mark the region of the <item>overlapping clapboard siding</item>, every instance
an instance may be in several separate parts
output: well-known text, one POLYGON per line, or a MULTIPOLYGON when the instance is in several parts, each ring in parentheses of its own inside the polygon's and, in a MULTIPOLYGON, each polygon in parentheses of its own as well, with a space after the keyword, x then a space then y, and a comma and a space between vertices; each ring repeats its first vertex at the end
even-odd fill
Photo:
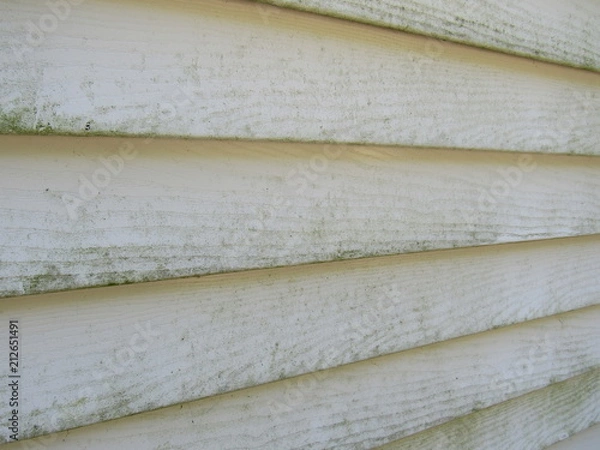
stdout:
POLYGON ((347 147, 280 143, 182 140, 126 140, 97 138, 14 137, 0 137, 0 185, 6 194, 0 198, 0 255, 3 263, 1 296, 10 296, 85 287, 363 257, 600 233, 600 158, 358 146, 347 147))
MULTIPOLYGON (((425 35, 475 46, 576 67, 580 67, 596 71, 600 70, 600 4, 593 0, 510 0, 501 2, 489 0, 468 1, 462 0, 444 1, 424 0, 336 0, 323 2, 318 0, 261 0, 263 2, 376 25, 425 35)), ((263 16, 268 20, 279 12, 265 7, 262 11, 263 16)), ((437 44, 431 42, 430 51, 435 54, 437 44)))
MULTIPOLYGON (((6 427, 0 433, 1 447, 65 449, 296 449, 447 448, 542 449, 568 437, 598 444, 594 429, 580 433, 599 422, 600 318, 600 51, 598 3, 591 1, 478 3, 466 10, 462 1, 407 0, 365 3, 359 0, 312 1, 68 0, 48 3, 25 0, 0 3, 0 323, 19 318, 22 333, 19 443, 10 443, 6 427)), ((0 383, 0 400, 9 398, 8 383, 0 383)), ((1 401, 0 416, 7 417, 8 403, 1 401)))
POLYGON ((542 449, 573 434, 571 439, 552 447, 553 450, 596 450, 598 441, 597 435, 588 437, 586 433, 578 433, 600 421, 600 371, 594 370, 585 374, 477 412, 381 447, 377 450, 486 449, 527 450, 542 449), (585 448, 584 442, 590 446, 585 448))
POLYGON ((150 1, 128 0, 121 2, 90 0, 71 9, 67 19, 57 21, 56 30, 33 39, 29 28, 49 11, 45 3, 33 0, 1 2, 0 16, 5 17, 0 37, 3 47, 0 77, 0 132, 45 133, 154 134, 196 137, 315 141, 583 154, 597 154, 600 137, 600 84, 597 74, 528 60, 451 43, 439 43, 432 54, 427 37, 288 10, 266 19, 264 5, 255 2, 214 0, 150 1))
POLYGON ((39 441, 48 448, 91 450, 125 445, 129 449, 184 449, 195 448, 218 449, 250 449, 313 448, 368 449, 423 430, 478 409, 485 408, 584 373, 600 365, 599 329, 600 307, 591 308, 429 346, 329 370, 176 406, 58 434, 39 441))
POLYGON ((34 400, 24 406, 23 436, 33 436, 159 408, 337 366, 594 305, 600 303, 597 275, 600 264, 600 236, 406 255, 241 273, 26 297, 12 301, 11 316, 19 317, 23 326, 38 331, 27 339, 26 362, 34 362, 22 378, 34 400), (58 413, 69 422, 52 420, 58 413), (86 368, 66 372, 68 366, 86 368))

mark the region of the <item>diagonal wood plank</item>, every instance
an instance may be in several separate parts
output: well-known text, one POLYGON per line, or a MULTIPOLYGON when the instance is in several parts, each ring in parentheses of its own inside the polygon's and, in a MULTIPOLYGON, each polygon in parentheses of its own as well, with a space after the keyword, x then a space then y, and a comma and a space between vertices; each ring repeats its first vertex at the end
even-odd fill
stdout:
MULTIPOLYGON (((485 0, 472 1, 458 0, 444 1, 430 0, 332 0, 325 2, 314 0, 260 0, 265 3, 327 15, 415 33, 537 59, 598 71, 600 67, 600 4, 593 0, 572 0, 567 2, 558 0, 507 0, 500 2, 485 0)), ((261 11, 267 20, 278 12, 266 7, 261 11)))
POLYGON ((355 146, 351 147, 255 142, 177 140, 125 140, 100 138, 27 137, 3 136, 0 140, 0 296, 11 296, 102 285, 147 281, 195 275, 450 248, 593 234, 600 233, 600 158, 394 148, 355 146))
POLYGON ((0 133, 45 133, 161 135, 192 137, 310 141, 585 154, 600 154, 600 74, 542 63, 450 43, 431 44, 429 38, 288 10, 279 10, 279 14, 266 18, 263 5, 252 2, 215 0, 128 0, 119 2, 90 0, 72 8, 63 20, 55 19, 56 27, 49 25, 53 16, 44 1, 0 2, 0 133))
MULTIPOLYGON (((30 443, 63 450, 89 450, 124 447, 134 450, 183 449, 197 448, 222 450, 227 449, 367 449, 393 441, 462 416, 587 372, 600 365, 600 348, 597 344, 600 337, 600 306, 408 351, 342 367, 175 406, 36 439, 30 443)), ((37 432, 46 432, 58 424, 69 429, 74 416, 62 415, 58 408, 52 422, 39 421, 37 432)))
POLYGON ((360 257, 598 233, 600 229, 600 159, 539 156, 364 147, 337 147, 276 143, 217 141, 122 140, 33 137, 3 137, 0 171, 0 227, 1 295, 6 296, 75 288, 360 257))
POLYGON ((1 303, 0 319, 18 318, 25 335, 21 350, 27 369, 21 377, 29 400, 21 409, 22 429, 29 434, 36 434, 35 426, 47 422, 61 430, 56 414, 70 418, 69 427, 79 426, 308 373, 563 312, 600 303, 597 275, 600 264, 600 236, 418 254, 267 270, 171 281, 39 295, 1 303))
POLYGON ((477 412, 457 419, 378 448, 378 450, 429 450, 433 449, 446 450, 481 449, 496 450, 541 450, 575 433, 572 439, 557 444, 550 449, 557 450, 594 450, 599 446, 579 447, 574 443, 580 440, 579 433, 600 420, 600 370, 594 370, 585 374, 477 412))

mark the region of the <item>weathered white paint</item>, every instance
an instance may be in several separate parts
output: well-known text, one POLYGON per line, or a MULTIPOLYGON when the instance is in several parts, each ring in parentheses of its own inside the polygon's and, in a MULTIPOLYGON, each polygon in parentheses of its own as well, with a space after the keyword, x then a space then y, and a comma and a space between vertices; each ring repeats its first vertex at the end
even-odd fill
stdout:
MULTIPOLYGON (((558 443, 553 446, 548 448, 548 450, 597 450, 600 446, 600 425, 596 425, 562 442, 558 443)), ((600 422, 600 417, 596 419, 600 422)))
POLYGON ((45 1, 0 2, 0 132, 41 133, 153 134, 197 137, 319 141, 586 154, 600 154, 600 75, 450 43, 433 43, 425 37, 288 10, 266 18, 263 5, 246 1, 196 0, 111 1, 91 0, 72 8, 68 16, 36 41, 29 35, 28 22, 44 27, 40 20, 50 14, 45 1))
POLYGON ((22 431, 29 435, 83 425, 180 403, 336 366, 600 303, 597 275, 600 267, 600 237, 592 237, 416 254, 277 269, 42 295, 4 302, 0 315, 0 322, 17 316, 27 334, 21 350, 30 364, 21 377, 29 400, 21 409, 22 431), (34 425, 53 424, 50 428, 34 429, 34 425), (57 414, 68 422, 54 421, 57 414))
MULTIPOLYGON (((343 449, 366 449, 381 445, 453 419, 584 373, 600 365, 600 327, 600 306, 407 351, 289 380, 281 381, 86 427, 33 440, 49 448, 87 450, 123 447, 134 450, 183 449, 324 449, 333 447, 343 449)), ((170 389, 168 382, 158 389, 170 389)), ((51 424, 39 423, 42 430, 51 424)), ((64 425, 68 427, 70 418, 66 416, 64 425)), ((164 369, 167 373, 171 368, 166 364, 164 369)))
POLYGON ((600 158, 395 148, 349 147, 253 142, 178 140, 126 140, 100 138, 16 137, 0 137, 0 261, 1 296, 5 296, 259 268, 438 249, 600 233, 600 158))
MULTIPOLYGON (((455 450, 475 449, 500 450, 541 450, 568 436, 586 429, 600 420, 600 370, 595 370, 585 374, 500 404, 457 419, 379 448, 379 450, 455 450)), ((600 441, 600 430, 596 429, 581 434, 550 448, 553 450, 598 450, 600 441)))
MULTIPOLYGON (((318 13, 435 37, 537 59, 600 71, 600 3, 594 0, 505 0, 501 2, 490 0, 333 0, 326 1, 311 0, 260 0, 266 3, 318 13)), ((277 10, 263 8, 263 14, 266 20, 277 14, 277 10)))
MULTIPOLYGON (((407 145, 427 148, 345 147, 261 142, 0 137, 0 296, 372 256, 511 242, 519 244, 293 267, 2 300, 0 316, 20 318, 23 329, 22 437, 39 436, 31 444, 63 449, 316 448, 372 448, 452 420, 499 403, 559 383, 600 366, 600 306, 564 313, 598 303, 599 235, 527 244, 522 241, 600 233, 600 159, 547 154, 600 155, 600 75, 402 33, 243 1, 90 0, 58 10, 47 2, 26 1, 0 3, 0 132, 153 135, 407 145), (41 435, 113 418, 119 419, 52 436, 41 435), (563 314, 494 331, 488 329, 559 313, 563 314), (532 164, 524 155, 488 150, 541 153, 532 164), (394 284, 392 307, 380 294, 394 284)), ((469 25, 447 14, 452 4, 430 8, 429 0, 412 0, 407 15, 380 1, 368 12, 359 0, 335 0, 325 7, 309 0, 302 8, 399 29, 407 19, 415 31, 598 70, 598 4, 583 0, 530 13, 541 0, 494 5, 482 0, 469 25), (494 22, 504 22, 516 32, 495 31, 494 22)), ((569 419, 582 428, 597 419, 597 410, 561 390, 567 408, 583 408, 569 419)), ((541 431, 548 432, 565 410, 546 408, 541 431)), ((526 407, 542 409, 547 403, 532 401, 526 407)), ((0 398, 8 398, 6 384, 0 384, 0 398)), ((296 0, 272 0, 296 8, 296 0)), ((462 423, 481 423, 477 413, 462 423)))

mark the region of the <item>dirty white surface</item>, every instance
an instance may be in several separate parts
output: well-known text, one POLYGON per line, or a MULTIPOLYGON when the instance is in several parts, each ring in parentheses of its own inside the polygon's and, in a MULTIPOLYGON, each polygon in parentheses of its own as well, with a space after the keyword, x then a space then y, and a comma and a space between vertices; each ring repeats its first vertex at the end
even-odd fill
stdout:
MULTIPOLYGON (((576 376, 600 365, 598 302, 598 237, 600 230, 600 161, 600 129, 600 76, 597 72, 597 3, 583 0, 562 3, 476 3, 469 11, 472 22, 464 23, 449 11, 464 2, 411 1, 401 14, 395 2, 332 1, 327 7, 304 1, 302 8, 395 28, 410 20, 414 31, 495 49, 483 50, 397 31, 253 2, 210 0, 88 0, 58 11, 47 2, 27 0, 0 3, 0 133, 45 135, 0 137, 0 297, 0 317, 23 319, 24 405, 21 438, 66 429, 71 431, 37 438, 34 443, 60 449, 319 448, 372 448, 576 376), (236 272, 208 277, 47 294, 51 291, 217 273, 236 272), (592 69, 587 71, 501 54, 500 50, 592 69), (393 308, 381 298, 381 287, 395 287, 393 308), (356 261, 343 260, 392 254, 399 256, 356 261), (113 418, 117 420, 73 430, 77 426, 113 418), (328 141, 334 145, 294 143, 290 141, 328 141), (141 135, 140 139, 110 138, 120 134, 141 135), (154 135, 203 139, 154 139, 154 135), (64 132, 84 137, 55 137, 64 132)), ((581 429, 597 418, 584 401, 572 404, 581 429)), ((548 429, 558 422, 562 409, 539 418, 548 429)), ((595 385, 579 385, 579 398, 595 385)))
POLYGON ((598 158, 421 149, 323 146, 279 143, 183 140, 128 140, 103 138, 27 137, 0 137, 0 261, 1 296, 12 296, 83 287, 158 280, 169 278, 353 258, 600 233, 600 162, 598 158))
POLYGON ((600 154, 600 74, 453 44, 436 42, 426 37, 246 1, 196 0, 111 1, 89 0, 71 8, 70 13, 35 39, 30 28, 50 15, 44 2, 28 0, 0 3, 0 133, 48 133, 161 135, 212 138, 234 138, 449 147, 578 154, 600 154), (275 8, 279 13, 267 18, 264 8, 275 8))
POLYGON ((600 237, 579 238, 426 253, 247 272, 215 276, 32 296, 11 301, 10 308, 0 313, 0 320, 18 316, 27 336, 21 347, 26 368, 21 378, 28 400, 22 408, 23 433, 34 435, 120 417, 337 366, 597 304, 600 299, 596 273, 600 264, 600 237))
POLYGON ((85 450, 125 447, 134 450, 186 450, 192 448, 219 449, 330 449, 369 449, 423 430, 479 409, 485 408, 584 373, 600 365, 599 328, 600 306, 578 311, 366 361, 338 368, 175 406, 36 439, 33 443, 43 443, 48 449, 85 450))
POLYGON ((599 426, 586 430, 600 419, 600 370, 596 369, 585 374, 477 412, 454 420, 379 448, 377 450, 453 450, 476 449, 512 450, 598 450, 600 442, 599 426), (558 441, 562 441, 551 447, 547 447, 558 441), (574 434, 572 438, 564 439, 574 434))
MULTIPOLYGON (((508 53, 598 71, 600 67, 600 3, 594 0, 505 0, 501 2, 492 0, 332 0, 326 2, 317 0, 261 0, 267 3, 319 13, 425 35, 508 53)), ((278 13, 265 7, 262 11, 264 16, 268 18, 278 13)))

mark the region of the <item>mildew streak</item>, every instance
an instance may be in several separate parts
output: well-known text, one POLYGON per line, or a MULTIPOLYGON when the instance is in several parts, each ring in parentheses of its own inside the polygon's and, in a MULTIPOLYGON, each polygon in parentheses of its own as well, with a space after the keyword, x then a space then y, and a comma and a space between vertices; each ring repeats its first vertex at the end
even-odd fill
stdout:
POLYGON ((259 0, 260 2, 322 14, 425 35, 473 46, 594 71, 600 71, 600 8, 597 2, 586 0, 578 0, 561 3, 544 0, 512 0, 501 2, 485 0, 472 1, 458 0, 447 2, 438 2, 433 0, 385 1, 353 0, 336 0, 325 2, 314 0, 259 0))

